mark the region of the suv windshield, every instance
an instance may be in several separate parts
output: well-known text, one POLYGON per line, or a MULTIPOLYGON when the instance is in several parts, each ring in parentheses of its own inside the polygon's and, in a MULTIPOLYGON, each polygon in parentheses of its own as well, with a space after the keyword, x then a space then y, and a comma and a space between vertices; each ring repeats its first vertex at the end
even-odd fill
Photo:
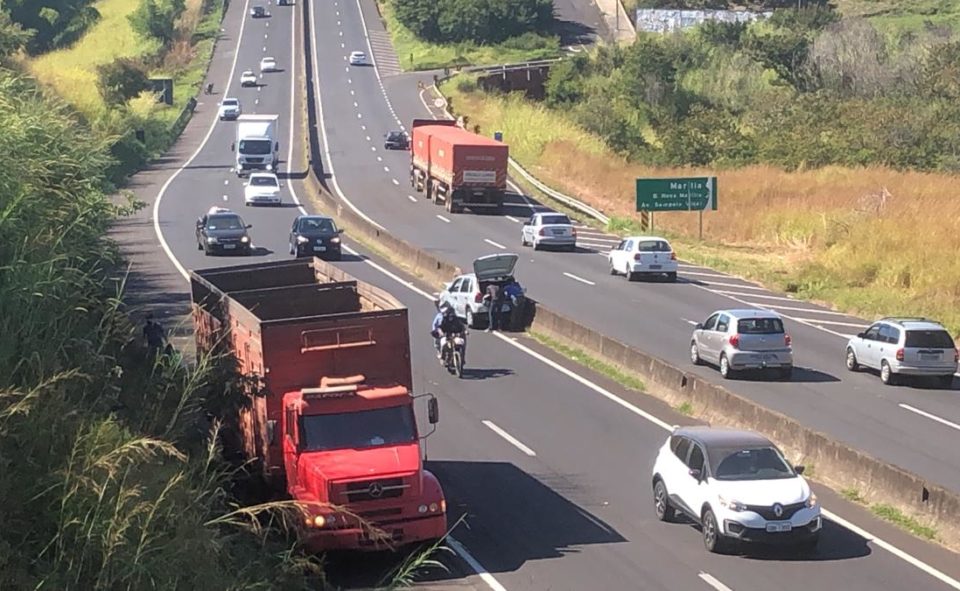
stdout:
POLYGON ((271 153, 271 140, 240 140, 238 149, 241 154, 264 155, 271 153))
POLYGON ((647 241, 640 241, 637 245, 637 250, 643 252, 670 252, 671 249, 668 243, 664 241, 649 240, 647 241))
POLYGON ((417 440, 414 414, 411 406, 398 406, 357 412, 302 416, 300 424, 303 447, 303 451, 323 451, 339 449, 361 449, 389 445, 411 443, 417 440))
POLYGON ((545 225, 555 224, 560 225, 570 225, 570 220, 564 215, 550 215, 548 216, 542 216, 542 224, 545 225))
POLYGON ((234 215, 217 215, 208 218, 207 225, 207 230, 238 230, 244 227, 239 217, 234 215))
POLYGON ((238 105, 239 101, 236 99, 226 99, 222 101, 222 105, 228 107, 233 107, 238 105))
POLYGON ((718 464, 715 473, 716 480, 766 480, 791 478, 795 477, 795 472, 782 456, 778 450, 772 447, 761 448, 728 450, 717 450, 717 456, 723 458, 718 464))
POLYGON ((925 348, 948 349, 954 348, 954 343, 949 333, 943 330, 906 330, 905 348, 925 348))
POLYGON ((748 319, 742 319, 738 321, 737 330, 739 334, 780 334, 784 333, 784 329, 782 321, 778 318, 752 318, 748 319))

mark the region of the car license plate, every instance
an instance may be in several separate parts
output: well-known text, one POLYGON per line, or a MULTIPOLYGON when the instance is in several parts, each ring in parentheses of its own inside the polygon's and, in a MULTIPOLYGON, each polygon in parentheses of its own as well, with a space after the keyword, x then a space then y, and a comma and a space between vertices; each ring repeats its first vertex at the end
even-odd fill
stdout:
POLYGON ((939 360, 941 356, 939 353, 920 353, 918 357, 922 360, 939 360))
POLYGON ((790 532, 792 529, 792 522, 772 522, 766 524, 766 531, 772 533, 790 532))
POLYGON ((662 269, 662 265, 656 264, 651 264, 649 269, 656 270, 662 269))
POLYGON ((764 361, 777 361, 778 359, 776 355, 774 354, 764 354, 762 357, 764 361))
POLYGON ((224 244, 223 247, 225 249, 233 249, 237 246, 234 244, 224 244))
POLYGON ((554 235, 562 235, 564 234, 564 230, 554 229, 553 232, 554 235))
POLYGON ((318 252, 322 252, 326 251, 326 247, 324 246, 315 246, 314 245, 313 250, 318 252))

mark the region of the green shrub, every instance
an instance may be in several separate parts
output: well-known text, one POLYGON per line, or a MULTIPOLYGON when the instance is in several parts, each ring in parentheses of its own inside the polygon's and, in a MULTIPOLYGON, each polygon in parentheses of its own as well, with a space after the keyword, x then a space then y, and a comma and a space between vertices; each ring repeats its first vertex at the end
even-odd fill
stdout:
POLYGON ((136 32, 146 38, 154 38, 167 45, 173 42, 176 36, 176 24, 177 20, 186 8, 185 0, 140 0, 137 8, 129 17, 131 25, 136 32))
POLYGON ((471 42, 477 44, 495 44, 526 33, 547 31, 553 21, 553 0, 392 0, 397 19, 418 37, 424 40, 439 43, 471 42))

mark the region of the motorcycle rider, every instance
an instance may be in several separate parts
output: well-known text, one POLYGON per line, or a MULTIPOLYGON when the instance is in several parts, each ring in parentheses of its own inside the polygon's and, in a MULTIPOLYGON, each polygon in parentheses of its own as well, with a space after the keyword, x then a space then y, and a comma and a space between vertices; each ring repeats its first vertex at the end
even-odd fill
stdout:
POLYGON ((464 339, 464 343, 462 359, 465 365, 465 352, 466 347, 465 343, 466 327, 463 322, 455 313, 454 309, 449 303, 445 303, 441 308, 440 314, 438 314, 439 320, 439 325, 436 317, 433 324, 437 327, 433 333, 438 353, 438 358, 442 358, 442 346, 446 339, 451 338, 457 334, 463 335, 464 339))

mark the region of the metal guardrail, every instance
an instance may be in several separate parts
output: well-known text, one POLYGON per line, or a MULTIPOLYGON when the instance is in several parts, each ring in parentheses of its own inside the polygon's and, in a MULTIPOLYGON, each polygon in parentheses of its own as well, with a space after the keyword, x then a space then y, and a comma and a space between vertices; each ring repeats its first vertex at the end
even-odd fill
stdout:
POLYGON ((508 71, 521 70, 545 66, 564 60, 563 57, 554 58, 509 64, 503 64, 492 66, 471 66, 459 69, 460 72, 477 73, 494 73, 508 71))

